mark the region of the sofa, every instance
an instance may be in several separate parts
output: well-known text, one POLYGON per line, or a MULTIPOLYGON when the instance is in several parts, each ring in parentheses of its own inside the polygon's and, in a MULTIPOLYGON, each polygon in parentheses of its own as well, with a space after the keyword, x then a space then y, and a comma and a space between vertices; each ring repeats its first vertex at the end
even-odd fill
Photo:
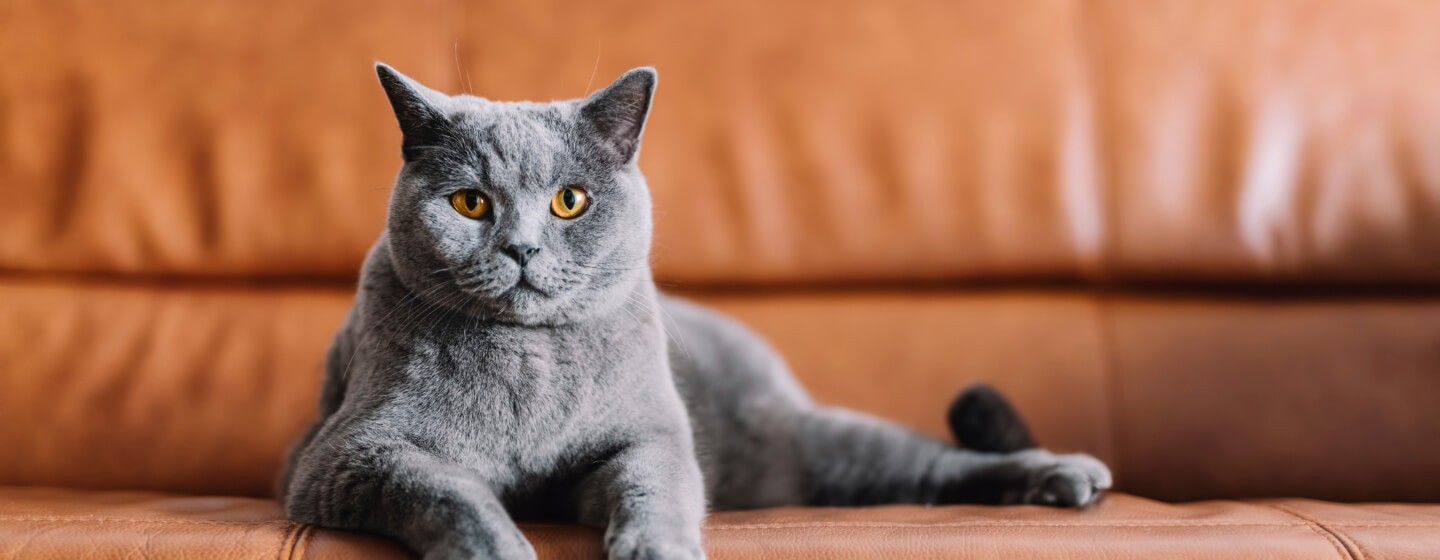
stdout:
MULTIPOLYGON (((1440 558, 1440 33, 1440 5, 1423 0, 1370 2, 1125 0, 844 2, 359 0, 90 3, 67 0, 9 0, 0 6, 0 380, 0 558, 404 558, 410 553, 387 539, 288 522, 274 500, 275 479, 288 445, 315 415, 324 350, 349 305, 364 252, 380 231, 401 141, 371 67, 379 59, 441 90, 507 100, 579 98, 634 66, 656 65, 661 79, 641 159, 655 198, 654 271, 662 289, 717 307, 769 337, 818 401, 858 409, 945 439, 945 407, 961 387, 984 380, 1009 395, 1047 448, 1095 454, 1114 469, 1117 488, 1083 509, 927 505, 714 512, 704 532, 710 558, 1440 558)), ((543 559, 601 557, 599 533, 573 525, 527 522, 522 527, 543 559)))

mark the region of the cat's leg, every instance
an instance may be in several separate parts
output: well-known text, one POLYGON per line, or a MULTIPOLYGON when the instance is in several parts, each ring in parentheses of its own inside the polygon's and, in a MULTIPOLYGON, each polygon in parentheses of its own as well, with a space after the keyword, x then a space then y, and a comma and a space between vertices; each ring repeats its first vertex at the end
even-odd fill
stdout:
POLYGON ((783 360, 759 335, 725 316, 678 298, 662 297, 661 302, 671 343, 671 364, 704 453, 713 504, 722 509, 799 505, 849 505, 895 503, 1044 503, 1061 506, 1086 503, 1111 482, 1104 465, 1085 455, 1054 455, 1041 450, 1010 451, 1034 445, 1024 424, 996 392, 983 387, 971 388, 950 411, 951 428, 966 445, 989 451, 963 450, 882 420, 850 411, 815 406, 790 373, 783 360))
POLYGON ((656 438, 645 442, 632 444, 607 461, 580 483, 580 522, 605 530, 604 545, 611 560, 699 560, 705 557, 701 542, 701 528, 705 512, 704 490, 699 468, 690 447, 680 438, 656 438))
POLYGON ((1093 500, 1100 490, 1111 486, 1111 474, 1101 462, 1087 455, 1057 455, 1038 449, 1006 453, 988 453, 956 448, 878 418, 840 409, 818 407, 797 413, 792 436, 798 449, 808 505, 857 505, 891 503, 941 503, 1082 505, 1093 500))
POLYGON ((475 559, 526 560, 537 557, 531 545, 519 530, 491 488, 467 469, 414 449, 398 448, 358 449, 351 446, 326 458, 310 457, 301 464, 285 505, 289 519, 327 527, 376 533, 396 539, 428 560, 475 559))

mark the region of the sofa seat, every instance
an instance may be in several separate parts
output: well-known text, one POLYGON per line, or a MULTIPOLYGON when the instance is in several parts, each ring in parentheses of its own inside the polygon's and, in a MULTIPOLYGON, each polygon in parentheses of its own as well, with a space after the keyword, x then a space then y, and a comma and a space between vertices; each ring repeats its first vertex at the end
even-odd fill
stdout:
MULTIPOLYGON (((711 558, 982 558, 1007 557, 1080 559, 1091 558, 1440 558, 1440 505, 1382 504, 1345 504, 1296 499, 1253 501, 1214 501, 1168 504, 1114 492, 1090 507, 1074 511, 1036 507, 892 506, 861 508, 788 508, 711 514, 706 530, 706 547, 711 558)), ((92 491, 34 487, 0 487, 0 557, 67 558, 105 557, 168 558, 406 558, 408 553, 390 541, 364 535, 318 528, 284 520, 275 501, 255 498, 199 496, 146 492, 92 491)), ((574 526, 530 523, 521 525, 543 559, 601 558, 599 531, 574 526)))

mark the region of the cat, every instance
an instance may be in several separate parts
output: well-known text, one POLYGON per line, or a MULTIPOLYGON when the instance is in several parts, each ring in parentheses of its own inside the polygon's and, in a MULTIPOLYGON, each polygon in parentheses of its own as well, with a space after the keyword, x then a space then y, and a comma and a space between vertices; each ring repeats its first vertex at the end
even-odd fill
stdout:
POLYGON ((401 160, 384 231, 363 264, 354 302, 327 355, 319 418, 297 442, 280 481, 287 516, 298 522, 388 535, 429 559, 536 557, 512 518, 568 520, 603 529, 605 550, 611 559, 703 559, 701 528, 706 511, 793 505, 857 505, 886 503, 1087 504, 1112 483, 1103 463, 1087 455, 1057 455, 1034 447, 1026 427, 996 392, 982 385, 963 393, 949 411, 952 429, 967 448, 957 448, 871 416, 814 404, 762 337, 714 311, 657 292, 649 266, 652 225, 649 189, 636 163, 658 76, 652 68, 636 68, 587 98, 547 103, 505 102, 441 94, 378 62, 375 69, 402 131, 401 160))

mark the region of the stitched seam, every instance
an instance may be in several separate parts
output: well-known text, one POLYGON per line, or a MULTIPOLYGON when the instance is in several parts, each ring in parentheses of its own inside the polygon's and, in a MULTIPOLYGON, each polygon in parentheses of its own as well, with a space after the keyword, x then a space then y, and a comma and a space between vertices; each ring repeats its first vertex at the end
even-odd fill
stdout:
POLYGON ((1366 556, 1358 543, 1346 533, 1331 526, 1315 519, 1315 523, 1330 532, 1334 534, 1344 542, 1349 550, 1351 550, 1354 556, 1360 560, 1364 560, 1366 556))
POLYGON ((1338 534, 1314 520, 1297 512, 1275 504, 1261 504, 1263 505, 1305 521, 1312 531, 1325 537, 1335 548, 1338 554, 1343 558, 1348 558, 1352 560, 1359 560, 1354 552, 1350 550, 1349 546, 1342 541, 1338 534))
POLYGON ((720 525, 707 526, 706 530, 792 529, 815 528, 913 528, 917 529, 936 528, 962 528, 967 527, 990 528, 1021 527, 1088 527, 1117 528, 1134 527, 1138 528, 1189 527, 1293 527, 1309 525, 1303 522, 1280 523, 1220 522, 1151 522, 1067 523, 1025 522, 975 522, 922 524, 845 522, 833 523, 784 523, 766 524, 720 525))
POLYGON ((1333 527, 1440 527, 1440 521, 1435 522, 1376 522, 1362 523, 1340 522, 1331 522, 1326 525, 1333 527))
MULTIPOLYGON (((969 522, 924 524, 856 522, 752 524, 706 526, 707 530, 774 529, 803 528, 867 528, 904 528, 1001 527, 1246 527, 1289 526, 1313 525, 1302 518, 1294 523, 1221 522, 1192 523, 1180 521, 1172 522, 1118 522, 1096 523, 996 522, 969 522)), ((0 521, 20 521, 90 523, 176 524, 256 526, 285 526, 285 521, 254 521, 182 520, 67 517, 20 517, 2 516, 0 521)), ((1373 522, 1365 523, 1343 522, 1329 523, 1330 527, 1377 528, 1386 527, 1411 527, 1440 528, 1440 521, 1434 522, 1373 522)), ((521 524, 528 528, 565 527, 565 525, 547 525, 521 524)), ((307 526, 306 538, 313 536, 313 526, 307 526)))
POLYGON ((1344 532, 1336 531, 1336 534, 1344 538, 1349 545, 1353 546, 1357 556, 1363 560, 1366 556, 1364 549, 1360 544, 1344 532))
POLYGON ((304 558, 315 533, 316 526, 302 523, 297 534, 295 542, 290 551, 289 560, 295 560, 304 558))
POLYGON ((188 520, 146 519, 104 518, 72 517, 42 517, 0 517, 0 521, 29 521, 52 522, 105 523, 169 524, 229 525, 254 526, 275 526, 280 527, 289 523, 282 521, 249 521, 188 520))
POLYGON ((296 540, 301 530, 305 527, 300 524, 291 524, 291 527, 283 533, 279 545, 276 556, 276 560, 286 560, 293 555, 293 548, 296 540))
POLYGON ((1365 556, 1357 543, 1347 534, 1341 531, 1334 529, 1330 526, 1312 517, 1279 505, 1271 504, 1275 508, 1285 511, 1310 522, 1330 533, 1334 535, 1346 545, 1347 550, 1351 552, 1352 556, 1360 560, 1364 560, 1365 556))

